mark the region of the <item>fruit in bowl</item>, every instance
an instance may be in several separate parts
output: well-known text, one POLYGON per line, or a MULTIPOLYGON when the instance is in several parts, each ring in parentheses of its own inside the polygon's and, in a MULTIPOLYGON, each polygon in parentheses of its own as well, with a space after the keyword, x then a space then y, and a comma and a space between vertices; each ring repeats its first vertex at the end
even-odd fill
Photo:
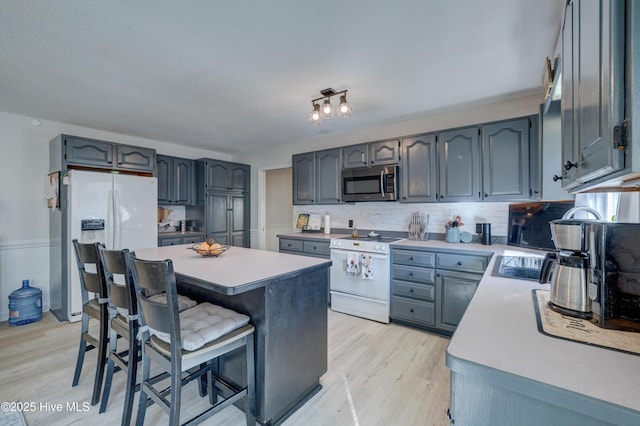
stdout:
POLYGON ((203 256, 212 256, 210 255, 216 256, 222 253, 224 250, 222 246, 214 240, 210 238, 206 241, 201 243, 196 247, 196 251, 203 256))

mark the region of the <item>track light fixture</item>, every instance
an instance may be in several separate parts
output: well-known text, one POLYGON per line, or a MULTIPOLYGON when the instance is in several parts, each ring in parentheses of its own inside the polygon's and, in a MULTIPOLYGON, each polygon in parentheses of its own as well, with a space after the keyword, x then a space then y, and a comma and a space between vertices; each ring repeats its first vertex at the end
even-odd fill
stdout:
POLYGON ((313 108, 309 116, 309 123, 313 126, 317 126, 324 120, 328 120, 332 119, 336 111, 331 102, 331 96, 340 95, 340 101, 337 109, 337 113, 340 118, 345 119, 351 117, 352 110, 351 106, 347 101, 346 96, 347 90, 336 92, 331 88, 321 90, 322 97, 311 100, 313 108), (321 104, 317 102, 323 100, 325 101, 321 104))

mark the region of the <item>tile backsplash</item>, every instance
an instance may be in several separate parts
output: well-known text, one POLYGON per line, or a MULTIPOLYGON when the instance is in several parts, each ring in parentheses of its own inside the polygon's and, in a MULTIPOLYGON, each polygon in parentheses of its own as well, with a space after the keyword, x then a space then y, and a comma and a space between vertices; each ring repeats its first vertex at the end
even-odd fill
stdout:
POLYGON ((409 204, 393 202, 371 202, 367 203, 361 203, 337 205, 327 205, 293 206, 293 229, 299 213, 306 213, 324 215, 329 214, 332 228, 348 228, 348 223, 351 218, 355 227, 361 229, 370 229, 382 231, 393 231, 408 232, 408 227, 412 212, 419 211, 429 215, 429 232, 443 234, 445 230, 445 224, 456 215, 460 215, 464 224, 461 230, 475 234, 475 224, 485 222, 492 223, 492 236, 507 236, 508 208, 509 202, 461 203, 415 203, 409 204))

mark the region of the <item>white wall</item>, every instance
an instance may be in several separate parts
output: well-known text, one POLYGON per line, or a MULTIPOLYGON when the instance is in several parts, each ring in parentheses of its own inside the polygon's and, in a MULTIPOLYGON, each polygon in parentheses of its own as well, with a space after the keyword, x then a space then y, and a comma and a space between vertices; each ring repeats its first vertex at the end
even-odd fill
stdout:
POLYGON ((187 148, 172 144, 43 120, 38 128, 30 124, 30 117, 0 112, 0 176, 0 270, 0 321, 8 319, 8 297, 11 292, 20 287, 22 279, 30 279, 31 285, 43 290, 43 310, 49 310, 49 220, 47 204, 45 197, 45 185, 49 169, 49 141, 57 135, 63 133, 133 145, 154 148, 161 154, 192 158, 206 157, 227 160, 232 160, 230 155, 206 150, 187 148))

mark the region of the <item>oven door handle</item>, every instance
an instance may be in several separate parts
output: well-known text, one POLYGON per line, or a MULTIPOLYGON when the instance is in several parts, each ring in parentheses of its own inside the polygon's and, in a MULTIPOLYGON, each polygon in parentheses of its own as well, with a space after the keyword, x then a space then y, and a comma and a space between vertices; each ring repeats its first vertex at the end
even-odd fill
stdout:
POLYGON ((378 254, 356 250, 347 250, 331 248, 331 254, 335 253, 339 255, 347 255, 350 253, 366 254, 372 256, 372 258, 377 259, 381 259, 385 260, 389 258, 389 254, 378 254))
POLYGON ((381 173, 380 181, 380 185, 381 195, 383 199, 385 198, 384 185, 384 170, 382 170, 381 173))

